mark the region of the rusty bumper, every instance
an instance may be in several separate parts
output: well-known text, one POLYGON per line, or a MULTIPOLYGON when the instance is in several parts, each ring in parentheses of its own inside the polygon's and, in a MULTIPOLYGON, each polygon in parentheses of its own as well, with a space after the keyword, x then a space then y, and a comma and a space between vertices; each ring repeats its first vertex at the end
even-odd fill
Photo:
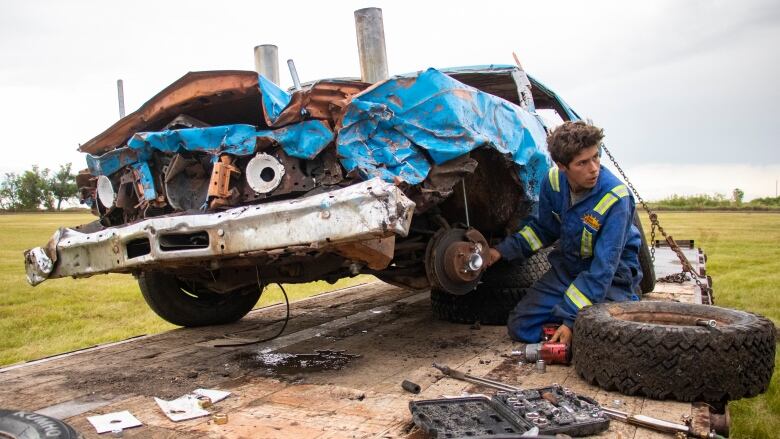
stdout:
POLYGON ((94 233, 84 233, 68 228, 58 230, 47 246, 25 250, 25 260, 28 282, 34 286, 47 279, 63 277, 84 277, 100 273, 125 272, 154 268, 156 264, 198 262, 261 254, 270 251, 281 253, 292 247, 298 250, 303 246, 325 250, 363 241, 374 241, 378 238, 407 235, 415 205, 396 187, 377 178, 337 190, 294 200, 239 207, 217 213, 158 217, 125 226, 108 228, 94 233))

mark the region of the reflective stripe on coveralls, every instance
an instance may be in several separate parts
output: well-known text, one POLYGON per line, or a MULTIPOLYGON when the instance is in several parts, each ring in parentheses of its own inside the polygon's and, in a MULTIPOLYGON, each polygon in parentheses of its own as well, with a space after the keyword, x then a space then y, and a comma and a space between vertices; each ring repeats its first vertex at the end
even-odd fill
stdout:
MULTIPOLYGON (((603 217, 619 198, 623 198, 629 195, 627 187, 621 184, 615 187, 608 193, 604 195, 594 208, 594 212, 598 213, 603 217)), ((592 242, 593 234, 585 226, 582 233, 580 253, 583 259, 593 257, 592 246, 592 242)))
POLYGON ((552 189, 556 192, 560 192, 559 175, 559 169, 554 166, 549 170, 548 174, 552 189))
POLYGON ((531 227, 527 226, 520 230, 520 234, 527 242, 532 251, 536 251, 542 248, 543 245, 542 242, 531 227))
POLYGON ((567 290, 565 294, 572 302, 578 309, 588 306, 592 305, 592 302, 572 283, 567 290))

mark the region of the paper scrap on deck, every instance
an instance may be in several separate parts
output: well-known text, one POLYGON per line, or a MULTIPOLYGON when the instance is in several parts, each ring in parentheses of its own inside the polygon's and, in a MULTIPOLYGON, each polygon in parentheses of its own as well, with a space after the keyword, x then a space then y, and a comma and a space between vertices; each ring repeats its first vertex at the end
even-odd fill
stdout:
POLYGON ((176 422, 210 415, 210 413, 199 406, 197 397, 194 395, 186 395, 171 401, 164 400, 154 397, 155 401, 167 417, 172 421, 176 422))
POLYGON ((121 430, 144 425, 128 411, 119 412, 87 417, 87 419, 93 426, 99 434, 116 430, 121 430))
POLYGON ((200 389, 200 388, 193 391, 195 395, 208 397, 212 403, 216 403, 227 398, 231 394, 230 392, 211 389, 200 389))

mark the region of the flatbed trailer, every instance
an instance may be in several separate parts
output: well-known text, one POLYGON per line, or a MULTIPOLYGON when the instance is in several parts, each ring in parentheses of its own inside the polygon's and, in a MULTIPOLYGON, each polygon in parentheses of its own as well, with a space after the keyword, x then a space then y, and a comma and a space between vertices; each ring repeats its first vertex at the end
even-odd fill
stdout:
MULTIPOLYGON (((520 364, 509 353, 518 346, 509 339, 503 326, 460 325, 437 320, 431 314, 429 292, 415 292, 374 281, 292 303, 289 325, 281 336, 265 343, 228 347, 214 345, 267 338, 278 331, 285 314, 284 304, 257 309, 236 324, 198 328, 178 329, 10 366, 0 369, 0 407, 35 412, 62 419, 88 438, 100 437, 86 419, 90 416, 129 410, 144 426, 123 430, 123 437, 177 438, 425 438, 424 433, 412 424, 409 401, 479 393, 490 395, 496 391, 444 377, 431 366, 433 362, 528 389, 559 383, 612 408, 681 423, 680 416, 692 416, 695 423, 706 425, 709 410, 688 403, 660 401, 608 392, 584 382, 572 367, 549 365, 545 374, 536 373, 532 364, 520 364), (227 424, 217 424, 211 416, 178 422, 169 421, 152 398, 173 399, 197 388, 228 390, 232 395, 207 410, 228 414, 227 424), (403 379, 419 384, 422 392, 414 396, 400 387, 403 379)), ((654 292, 646 295, 644 300, 671 300, 702 304, 702 293, 693 281, 681 283, 658 283, 654 292)), ((671 436, 615 421, 598 437, 655 438, 671 436)), ((679 272, 680 265, 671 249, 661 247, 656 250, 656 275, 660 277, 679 272)), ((706 274, 704 253, 692 246, 684 251, 700 274, 706 274)))

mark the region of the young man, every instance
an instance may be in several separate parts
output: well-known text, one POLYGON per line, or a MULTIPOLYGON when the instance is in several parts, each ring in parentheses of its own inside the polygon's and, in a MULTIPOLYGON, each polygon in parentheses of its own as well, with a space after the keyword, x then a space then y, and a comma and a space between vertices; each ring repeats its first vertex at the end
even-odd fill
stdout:
POLYGON ((563 123, 548 136, 548 149, 557 166, 551 168, 542 186, 537 216, 528 218, 518 231, 490 250, 490 265, 502 258, 510 259, 527 258, 540 249, 558 242, 555 249, 548 255, 552 268, 529 289, 526 295, 509 315, 508 330, 513 339, 529 343, 540 342, 542 325, 546 323, 562 323, 552 340, 570 344, 574 321, 579 309, 598 302, 638 300, 636 293, 642 275, 638 258, 641 241, 639 231, 633 224, 635 202, 625 185, 609 171, 600 165, 600 153, 603 130, 580 121, 563 123))

